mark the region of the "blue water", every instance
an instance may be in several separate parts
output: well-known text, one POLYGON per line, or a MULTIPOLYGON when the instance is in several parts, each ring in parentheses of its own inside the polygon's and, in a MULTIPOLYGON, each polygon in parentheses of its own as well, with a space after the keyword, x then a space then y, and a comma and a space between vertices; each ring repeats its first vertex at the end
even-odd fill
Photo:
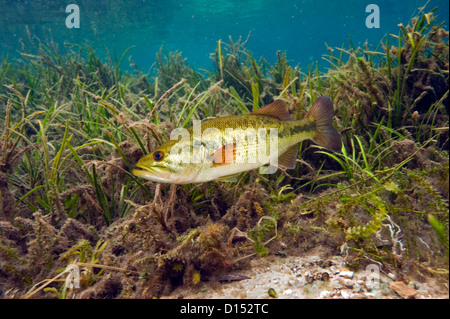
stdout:
MULTIPOLYGON (((198 69, 213 69, 209 55, 216 49, 218 39, 227 42, 230 35, 235 41, 241 36, 245 39, 250 34, 246 47, 253 52, 255 58, 263 57, 270 62, 275 62, 277 50, 285 51, 292 65, 299 65, 303 68, 315 61, 319 61, 321 68, 329 65, 321 56, 327 53, 325 43, 332 47, 349 46, 349 36, 356 47, 367 41, 375 49, 386 33, 398 34, 398 23, 408 24, 410 19, 428 1, 420 0, 396 1, 388 0, 307 1, 295 0, 233 0, 211 1, 189 0, 131 0, 85 1, 77 0, 54 1, 18 0, 12 1, 0 0, 0 56, 17 57, 21 49, 20 39, 26 39, 26 25, 32 35, 42 39, 51 34, 62 49, 64 42, 80 44, 89 43, 98 49, 98 55, 105 57, 105 48, 120 55, 126 49, 133 46, 121 67, 129 68, 129 58, 146 73, 154 63, 155 55, 162 45, 167 51, 181 50, 188 64, 198 69), (67 29, 65 22, 68 15, 65 11, 67 4, 78 4, 80 11, 80 28, 67 29), (366 5, 377 4, 380 10, 380 28, 366 28, 366 5)), ((448 21, 449 5, 447 1, 429 0, 425 12, 437 6, 438 21, 448 21)))

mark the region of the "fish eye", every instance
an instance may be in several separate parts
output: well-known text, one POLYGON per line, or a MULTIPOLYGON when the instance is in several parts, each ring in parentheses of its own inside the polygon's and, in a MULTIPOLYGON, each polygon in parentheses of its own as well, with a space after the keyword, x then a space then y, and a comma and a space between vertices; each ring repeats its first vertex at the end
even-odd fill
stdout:
POLYGON ((153 154, 153 157, 155 161, 159 161, 163 159, 164 155, 163 152, 159 151, 155 151, 153 154))

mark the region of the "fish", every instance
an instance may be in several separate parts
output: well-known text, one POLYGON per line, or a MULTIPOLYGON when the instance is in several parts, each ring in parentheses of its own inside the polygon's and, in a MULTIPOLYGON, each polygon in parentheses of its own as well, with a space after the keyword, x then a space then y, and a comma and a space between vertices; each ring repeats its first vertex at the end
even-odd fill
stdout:
POLYGON ((277 168, 288 169, 295 168, 300 142, 309 140, 333 152, 340 152, 342 145, 340 135, 333 125, 334 111, 332 100, 326 96, 320 96, 314 103, 303 119, 297 120, 292 120, 284 102, 279 99, 249 114, 220 117, 203 120, 186 129, 173 130, 171 134, 171 139, 148 154, 139 159, 132 173, 136 176, 159 183, 185 184, 206 182, 215 180, 224 181, 235 181, 237 175, 243 172, 260 168, 260 172, 273 173, 277 168))

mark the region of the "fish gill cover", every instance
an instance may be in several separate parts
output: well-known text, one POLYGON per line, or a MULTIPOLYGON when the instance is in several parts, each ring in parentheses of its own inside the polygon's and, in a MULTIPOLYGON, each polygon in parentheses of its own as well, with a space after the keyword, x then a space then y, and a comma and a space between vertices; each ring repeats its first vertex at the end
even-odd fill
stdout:
MULTIPOLYGON (((418 297, 448 296, 448 225, 449 169, 448 90, 449 84, 448 3, 439 1, 412 1, 405 4, 377 1, 377 9, 360 0, 345 6, 332 2, 317 4, 301 1, 221 1, 216 7, 200 1, 110 1, 104 2, 68 1, 62 6, 53 2, 1 1, 0 122, 0 298, 136 298, 176 297, 184 287, 204 298, 215 289, 214 283, 249 279, 244 275, 261 257, 272 263, 278 259, 314 256, 323 259, 323 270, 340 260, 340 266, 356 272, 373 267, 395 279, 389 290, 374 290, 360 285, 360 290, 315 283, 338 277, 331 271, 315 276, 304 275, 289 294, 268 293, 256 297, 291 296, 376 298, 408 296, 400 283, 409 283, 418 297), (251 113, 279 98, 284 101, 292 119, 303 119, 314 102, 323 94, 332 99, 335 109, 334 126, 342 136, 342 151, 332 152, 306 141, 300 143, 295 169, 262 176, 256 171, 241 173, 233 184, 216 181, 183 185, 158 184, 141 179, 131 173, 139 159, 169 140, 173 128, 191 126, 194 119, 251 113)), ((248 297, 243 291, 227 297, 248 297)))

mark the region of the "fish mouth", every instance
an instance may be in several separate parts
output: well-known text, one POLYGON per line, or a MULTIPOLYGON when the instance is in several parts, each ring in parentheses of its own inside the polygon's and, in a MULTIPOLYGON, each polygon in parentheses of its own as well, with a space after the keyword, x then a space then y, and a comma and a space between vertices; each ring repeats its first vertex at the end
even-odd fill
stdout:
POLYGON ((149 167, 143 164, 140 164, 138 160, 138 162, 136 165, 137 169, 134 169, 132 172, 133 175, 157 182, 166 181, 169 177, 170 173, 171 173, 169 169, 163 166, 157 165, 153 165, 149 167))
POLYGON ((182 184, 192 183, 196 176, 192 177, 190 174, 190 170, 188 169, 181 173, 172 172, 169 168, 162 166, 157 165, 153 165, 150 167, 137 163, 136 165, 136 169, 132 170, 132 174, 138 177, 146 179, 155 182, 161 183, 182 184))
POLYGON ((132 174, 139 177, 142 177, 149 174, 152 171, 145 169, 134 169, 133 171, 132 169, 132 174))
POLYGON ((133 175, 152 181, 157 182, 161 182, 165 183, 170 182, 170 171, 165 171, 159 170, 163 167, 156 167, 160 169, 155 169, 152 167, 153 168, 135 169, 132 172, 133 175))

